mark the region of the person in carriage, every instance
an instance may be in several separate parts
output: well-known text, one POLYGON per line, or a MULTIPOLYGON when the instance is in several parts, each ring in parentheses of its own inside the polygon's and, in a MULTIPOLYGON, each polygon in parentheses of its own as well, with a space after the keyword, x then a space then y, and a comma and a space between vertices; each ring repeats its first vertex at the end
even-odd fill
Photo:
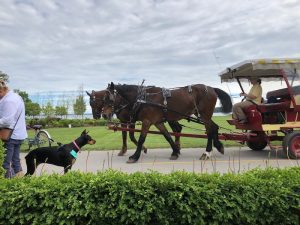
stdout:
POLYGON ((244 96, 245 100, 246 101, 244 101, 234 104, 232 111, 232 118, 236 120, 240 123, 245 124, 243 123, 247 123, 247 118, 244 112, 244 109, 254 104, 254 105, 261 104, 262 100, 262 94, 261 79, 260 79, 257 77, 250 77, 249 80, 251 82, 252 86, 248 94, 244 93, 240 93, 240 96, 244 96))

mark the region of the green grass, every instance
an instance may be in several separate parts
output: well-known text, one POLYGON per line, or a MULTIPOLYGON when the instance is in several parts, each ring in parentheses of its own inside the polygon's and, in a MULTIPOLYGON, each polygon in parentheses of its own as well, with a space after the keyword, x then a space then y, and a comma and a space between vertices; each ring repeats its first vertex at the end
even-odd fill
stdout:
MULTIPOLYGON (((52 138, 56 142, 60 142, 64 144, 68 143, 79 137, 80 133, 86 128, 89 133, 96 141, 96 145, 88 145, 84 146, 83 150, 116 150, 121 149, 122 145, 122 138, 121 131, 115 132, 111 130, 104 126, 99 126, 97 127, 90 127, 68 128, 47 128, 47 130, 50 134, 52 138)), ((145 144, 146 148, 170 148, 170 146, 167 142, 162 135, 148 134, 145 144)), ((185 137, 181 137, 181 148, 197 148, 206 146, 206 139, 185 137)), ((204 126, 195 123, 182 120, 180 123, 185 126, 182 131, 182 133, 186 133, 197 134, 204 133, 204 126)), ((228 116, 217 116, 212 118, 220 127, 224 127, 228 129, 234 129, 234 127, 228 124, 226 120, 231 118, 228 116)), ((222 141, 225 146, 234 146, 239 145, 235 142, 231 141, 222 141)), ((134 144, 130 140, 128 135, 128 149, 135 149, 134 144)), ((22 146, 22 151, 26 151, 28 148, 26 141, 22 146)), ((34 134, 32 130, 28 132, 29 137, 33 137, 34 134)), ((220 133, 230 132, 228 130, 220 129, 220 133)), ((157 130, 153 125, 150 130, 157 130)), ((136 133, 136 140, 139 136, 139 133, 136 133)), ((168 126, 168 130, 172 131, 171 130, 168 126)), ((138 125, 137 128, 141 128, 138 125)))

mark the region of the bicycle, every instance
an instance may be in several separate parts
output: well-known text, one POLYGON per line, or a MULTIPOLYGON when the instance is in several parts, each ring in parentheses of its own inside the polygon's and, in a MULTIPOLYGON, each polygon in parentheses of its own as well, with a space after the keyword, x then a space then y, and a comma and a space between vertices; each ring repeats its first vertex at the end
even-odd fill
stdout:
POLYGON ((29 137, 26 139, 29 147, 28 149, 29 151, 32 146, 43 147, 51 147, 51 143, 54 142, 50 135, 46 130, 42 129, 42 125, 33 125, 33 126, 28 128, 33 129, 35 130, 35 134, 33 138, 29 138, 29 137))

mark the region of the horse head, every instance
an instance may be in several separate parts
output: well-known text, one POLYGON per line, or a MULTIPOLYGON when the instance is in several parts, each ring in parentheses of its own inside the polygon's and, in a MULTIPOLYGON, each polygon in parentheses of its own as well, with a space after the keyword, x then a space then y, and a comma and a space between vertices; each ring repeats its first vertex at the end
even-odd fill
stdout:
POLYGON ((115 92, 113 83, 110 83, 105 91, 105 93, 103 99, 103 103, 102 114, 103 118, 110 121, 113 115, 115 101, 116 99, 116 92, 115 92))
POLYGON ((99 119, 101 118, 101 114, 103 106, 103 99, 106 92, 105 90, 99 91, 95 91, 93 89, 91 93, 90 93, 86 91, 87 94, 90 98, 90 105, 92 109, 93 118, 95 119, 99 119))
POLYGON ((106 90, 106 92, 103 99, 103 107, 102 114, 103 118, 110 120, 111 120, 113 114, 117 114, 121 112, 122 110, 127 108, 128 111, 128 108, 126 107, 130 105, 130 101, 128 100, 127 95, 129 93, 127 89, 124 89, 125 86, 127 87, 128 85, 115 85, 112 81, 108 86, 106 90))

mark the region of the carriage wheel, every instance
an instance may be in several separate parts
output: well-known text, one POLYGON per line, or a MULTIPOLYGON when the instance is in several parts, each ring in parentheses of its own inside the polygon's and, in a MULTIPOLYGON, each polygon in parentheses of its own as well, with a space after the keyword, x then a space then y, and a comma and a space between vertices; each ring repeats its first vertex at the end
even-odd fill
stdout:
POLYGON ((291 159, 295 159, 300 158, 300 132, 293 132, 288 134, 284 137, 283 144, 283 151, 286 156, 291 159))
POLYGON ((258 135, 254 137, 250 136, 249 140, 246 143, 249 148, 255 151, 260 151, 264 149, 267 145, 267 142, 265 133, 261 131, 251 131, 248 133, 254 134, 254 133, 258 135))

